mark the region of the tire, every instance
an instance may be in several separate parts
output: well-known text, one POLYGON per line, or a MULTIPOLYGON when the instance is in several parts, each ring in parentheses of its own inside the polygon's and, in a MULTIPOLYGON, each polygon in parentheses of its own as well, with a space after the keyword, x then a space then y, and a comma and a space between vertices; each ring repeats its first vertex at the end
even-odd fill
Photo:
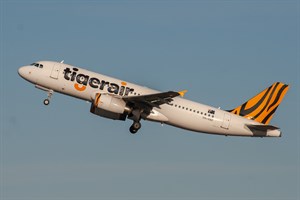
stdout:
POLYGON ((141 123, 139 122, 134 122, 132 126, 134 129, 139 130, 141 127, 141 123))
POLYGON ((43 105, 49 105, 50 103, 49 99, 45 99, 43 103, 45 104, 43 105))
POLYGON ((136 128, 135 130, 133 126, 131 126, 130 129, 129 129, 132 134, 138 133, 137 132, 138 130, 136 128))

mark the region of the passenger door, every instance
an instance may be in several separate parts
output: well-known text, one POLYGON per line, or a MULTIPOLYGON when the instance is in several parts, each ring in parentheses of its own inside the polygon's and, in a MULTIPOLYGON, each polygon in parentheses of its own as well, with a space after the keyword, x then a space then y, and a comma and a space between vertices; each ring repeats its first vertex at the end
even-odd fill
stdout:
POLYGON ((50 77, 54 79, 58 79, 60 68, 61 67, 59 63, 57 64, 55 64, 52 69, 50 77))
POLYGON ((231 120, 231 116, 229 114, 225 113, 224 112, 223 124, 222 122, 221 128, 228 129, 229 129, 230 122, 231 120))

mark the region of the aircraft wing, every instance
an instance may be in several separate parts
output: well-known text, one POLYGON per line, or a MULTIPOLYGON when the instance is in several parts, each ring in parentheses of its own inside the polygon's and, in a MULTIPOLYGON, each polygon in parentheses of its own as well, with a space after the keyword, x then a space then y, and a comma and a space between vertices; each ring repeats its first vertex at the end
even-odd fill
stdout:
POLYGON ((185 96, 183 95, 187 92, 186 91, 186 90, 179 92, 177 92, 171 91, 153 94, 144 95, 136 96, 128 96, 121 98, 126 102, 128 102, 134 104, 145 105, 145 104, 151 107, 158 107, 163 104, 167 104, 174 100, 173 99, 173 98, 179 96, 185 96))

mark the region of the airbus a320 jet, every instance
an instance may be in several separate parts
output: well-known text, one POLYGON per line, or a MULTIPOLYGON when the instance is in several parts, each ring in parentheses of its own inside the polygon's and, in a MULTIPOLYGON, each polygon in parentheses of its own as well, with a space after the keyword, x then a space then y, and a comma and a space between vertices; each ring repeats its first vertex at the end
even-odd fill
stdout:
POLYGON ((137 85, 129 82, 86 70, 81 68, 63 63, 64 62, 41 61, 19 68, 18 72, 21 77, 35 85, 36 88, 46 91, 48 96, 44 101, 44 105, 48 105, 54 92, 60 93, 91 102, 90 112, 99 116, 115 120, 122 120, 131 119, 133 123, 129 130, 134 135, 141 127, 141 119, 157 122, 196 132, 229 136, 270 137, 281 137, 281 132, 279 128, 269 124, 275 112, 289 88, 289 86, 280 82, 276 82, 246 102, 234 109, 230 110, 223 110, 207 105, 194 102, 183 98, 187 90, 179 91, 172 91, 162 92, 137 85))

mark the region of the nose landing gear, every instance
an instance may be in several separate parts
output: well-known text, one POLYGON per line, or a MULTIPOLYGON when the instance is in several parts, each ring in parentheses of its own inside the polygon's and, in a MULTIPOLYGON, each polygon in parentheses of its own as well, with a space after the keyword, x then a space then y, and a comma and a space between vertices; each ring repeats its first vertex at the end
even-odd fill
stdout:
POLYGON ((50 100, 52 96, 54 91, 52 90, 48 90, 47 93, 48 95, 47 100, 46 98, 43 102, 45 106, 46 104, 46 106, 50 104, 50 100))
POLYGON ((50 101, 49 99, 46 99, 43 101, 44 105, 49 105, 50 101))

